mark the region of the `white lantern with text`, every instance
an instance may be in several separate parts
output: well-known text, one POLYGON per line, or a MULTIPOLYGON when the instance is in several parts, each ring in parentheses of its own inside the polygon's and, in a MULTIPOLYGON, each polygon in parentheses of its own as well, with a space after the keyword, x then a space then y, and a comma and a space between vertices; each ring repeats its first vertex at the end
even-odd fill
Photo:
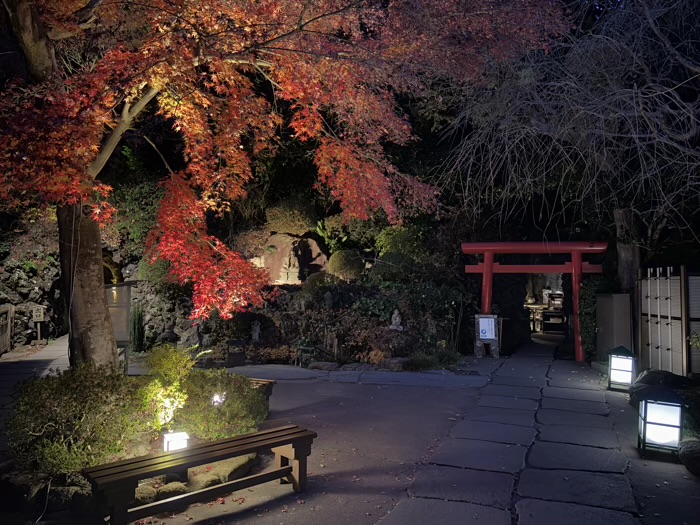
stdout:
POLYGON ((681 438, 682 432, 683 400, 675 392, 666 387, 660 386, 651 386, 640 393, 638 447, 643 454, 649 449, 677 452, 681 438))
POLYGON ((187 448, 188 444, 189 436, 186 432, 170 432, 165 434, 164 435, 164 451, 167 452, 179 450, 187 448))
POLYGON ((619 346, 609 352, 608 389, 628 390, 630 385, 636 380, 636 356, 626 348, 622 346, 619 346))

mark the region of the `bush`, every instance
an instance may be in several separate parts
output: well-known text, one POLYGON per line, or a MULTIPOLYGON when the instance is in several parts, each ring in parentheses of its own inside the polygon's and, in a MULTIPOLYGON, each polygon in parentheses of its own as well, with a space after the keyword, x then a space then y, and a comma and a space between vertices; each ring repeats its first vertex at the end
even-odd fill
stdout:
POLYGON ((144 312, 142 305, 139 302, 132 307, 130 314, 130 351, 140 353, 145 350, 145 335, 144 312))
POLYGON ((193 368, 195 364, 195 360, 191 355, 189 351, 184 349, 179 349, 172 345, 164 344, 153 348, 149 353, 146 359, 146 363, 153 377, 159 380, 166 385, 171 385, 175 383, 181 383, 187 376, 193 368))
POLYGON ((285 233, 300 236, 315 229, 316 225, 316 216, 314 211, 312 202, 301 198, 294 198, 283 201, 276 206, 269 207, 266 211, 266 217, 270 232, 285 233))
POLYGON ((177 427, 201 439, 211 440, 234 436, 256 431, 258 426, 267 416, 267 402, 264 392, 254 386, 247 377, 231 374, 224 369, 213 370, 193 370, 187 377, 183 385, 187 396, 185 406, 175 415, 177 427))
POLYGON ((317 272, 308 276, 302 284, 301 291, 305 294, 312 297, 320 294, 332 286, 336 285, 341 281, 337 277, 326 272, 317 272))
POLYGON ((372 269, 372 278, 385 281, 400 281, 408 278, 411 272, 414 268, 414 262, 410 256, 396 252, 388 252, 379 256, 372 269))
POLYGON ((331 255, 328 265, 328 273, 346 281, 350 281, 358 279, 364 270, 364 263, 358 250, 341 250, 331 255))
POLYGON ((428 256, 430 251, 425 245, 424 241, 425 233, 423 229, 417 226, 396 226, 385 228, 376 238, 376 247, 381 255, 392 253, 399 253, 404 254, 416 259, 421 260, 428 256))
POLYGON ((13 412, 7 424, 7 432, 10 449, 20 470, 26 471, 38 476, 52 476, 77 472, 86 467, 108 461, 112 455, 122 452, 125 444, 142 429, 139 400, 134 382, 115 369, 84 364, 64 371, 33 380, 23 385, 13 412))

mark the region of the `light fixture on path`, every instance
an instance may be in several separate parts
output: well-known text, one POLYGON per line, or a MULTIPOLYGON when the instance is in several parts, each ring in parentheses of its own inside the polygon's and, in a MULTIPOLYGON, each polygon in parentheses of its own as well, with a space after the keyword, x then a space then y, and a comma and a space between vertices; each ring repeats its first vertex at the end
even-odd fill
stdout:
POLYGON ((186 432, 169 432, 164 435, 164 451, 167 452, 179 450, 187 448, 188 444, 189 436, 186 432))
POLYGON ((630 385, 636 380, 636 355, 623 346, 619 346, 609 352, 608 383, 608 389, 617 390, 628 390, 630 385))
POLYGON ((638 447, 643 457, 647 450, 657 450, 668 451, 677 453, 682 434, 683 408, 683 400, 670 388, 660 385, 653 385, 639 391, 637 396, 640 401, 639 408, 638 447))

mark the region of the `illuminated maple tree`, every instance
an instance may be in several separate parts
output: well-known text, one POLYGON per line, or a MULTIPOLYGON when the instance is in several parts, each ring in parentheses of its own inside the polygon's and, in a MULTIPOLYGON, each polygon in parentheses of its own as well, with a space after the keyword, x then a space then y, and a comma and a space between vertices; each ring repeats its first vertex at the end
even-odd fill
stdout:
POLYGON ((338 200, 348 217, 367 218, 381 209, 394 222, 413 210, 431 210, 436 196, 430 187, 397 171, 383 152, 386 143, 405 144, 413 139, 408 121, 395 104, 397 92, 417 96, 435 79, 460 82, 475 78, 488 63, 516 56, 526 49, 541 46, 564 27, 558 4, 545 0, 197 0, 102 1, 98 0, 3 0, 29 68, 31 80, 7 87, 0 98, 0 198, 14 208, 41 201, 58 203, 64 277, 71 310, 71 349, 73 360, 114 361, 114 344, 103 325, 105 314, 89 304, 100 278, 98 221, 108 220, 111 211, 103 199, 110 189, 99 182, 99 175, 123 135, 149 103, 171 122, 183 138, 186 168, 168 179, 157 228, 151 235, 152 256, 170 261, 174 279, 194 283, 195 316, 204 317, 214 308, 224 317, 249 305, 263 302, 264 275, 206 231, 206 213, 223 211, 245 196, 245 187, 253 179, 252 160, 258 153, 273 154, 281 126, 290 126, 296 139, 313 144, 319 184, 338 200))

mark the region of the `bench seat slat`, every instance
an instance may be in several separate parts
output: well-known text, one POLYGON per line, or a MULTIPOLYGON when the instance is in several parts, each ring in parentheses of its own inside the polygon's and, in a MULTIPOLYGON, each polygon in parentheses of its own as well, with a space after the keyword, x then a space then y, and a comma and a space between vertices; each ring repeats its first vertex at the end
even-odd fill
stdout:
POLYGON ((99 477, 104 471, 117 472, 121 470, 127 471, 134 465, 142 465, 148 461, 152 461, 156 463, 162 458, 173 460, 189 456, 194 451, 209 449, 215 449, 232 445, 240 442, 245 443, 252 439, 257 440, 261 440, 276 436, 284 436, 306 430, 294 425, 288 425, 286 426, 265 430, 251 434, 247 434, 200 444, 179 451, 155 453, 143 456, 121 460, 111 463, 90 467, 84 470, 84 473, 92 477, 99 477))
POLYGON ((175 470, 193 467, 217 461, 273 448, 282 445, 297 442, 301 443, 306 442, 311 443, 317 435, 315 432, 298 429, 302 431, 285 435, 251 440, 247 442, 228 445, 221 445, 213 449, 206 447, 202 450, 185 449, 189 455, 172 458, 168 457, 147 458, 141 464, 137 463, 130 465, 128 470, 118 469, 114 471, 107 469, 103 470, 96 475, 90 474, 93 483, 99 490, 111 485, 117 485, 127 483, 133 480, 138 480, 157 476, 175 470))
POLYGON ((184 507, 192 503, 223 494, 226 494, 277 479, 281 479, 290 474, 292 470, 292 466, 286 466, 232 481, 210 487, 189 493, 173 497, 163 501, 152 503, 129 509, 128 516, 130 522, 143 518, 164 512, 169 512, 176 509, 184 507))

